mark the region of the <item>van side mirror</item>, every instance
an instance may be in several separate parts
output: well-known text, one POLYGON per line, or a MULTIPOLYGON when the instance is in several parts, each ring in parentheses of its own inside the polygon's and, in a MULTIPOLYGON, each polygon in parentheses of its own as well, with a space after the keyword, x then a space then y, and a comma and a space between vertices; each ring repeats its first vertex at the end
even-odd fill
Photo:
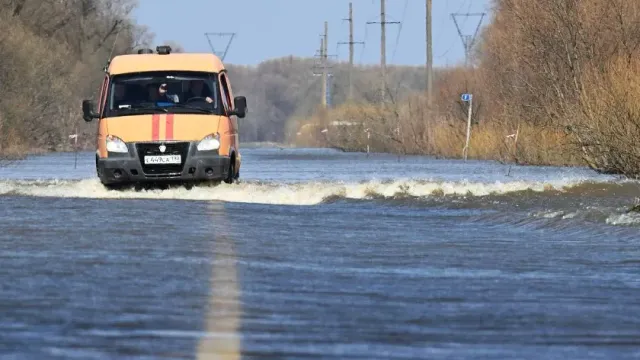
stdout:
POLYGON ((240 118, 244 118, 246 115, 247 106, 246 99, 244 96, 238 96, 234 98, 235 108, 231 113, 231 115, 235 115, 240 118))
POLYGON ((94 118, 98 118, 98 114, 95 111, 95 103, 91 100, 83 100, 82 104, 83 118, 86 122, 91 122, 94 118))

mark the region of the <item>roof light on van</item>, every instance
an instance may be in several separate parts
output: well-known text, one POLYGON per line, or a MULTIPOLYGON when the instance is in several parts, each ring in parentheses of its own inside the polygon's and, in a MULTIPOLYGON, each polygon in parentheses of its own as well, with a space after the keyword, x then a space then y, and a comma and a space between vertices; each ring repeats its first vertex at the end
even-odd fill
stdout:
POLYGON ((140 54, 151 54, 154 52, 150 49, 139 49, 137 53, 140 54))
POLYGON ((156 50, 158 54, 163 55, 167 55, 171 53, 171 47, 167 45, 163 46, 157 46, 156 50))

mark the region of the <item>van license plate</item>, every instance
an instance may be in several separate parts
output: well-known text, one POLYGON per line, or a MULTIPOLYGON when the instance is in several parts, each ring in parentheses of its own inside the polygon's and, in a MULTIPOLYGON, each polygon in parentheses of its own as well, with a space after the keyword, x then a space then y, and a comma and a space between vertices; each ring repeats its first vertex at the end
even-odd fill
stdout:
POLYGON ((144 160, 146 165, 147 164, 180 164, 181 162, 181 156, 179 155, 160 155, 156 156, 145 156, 144 160))

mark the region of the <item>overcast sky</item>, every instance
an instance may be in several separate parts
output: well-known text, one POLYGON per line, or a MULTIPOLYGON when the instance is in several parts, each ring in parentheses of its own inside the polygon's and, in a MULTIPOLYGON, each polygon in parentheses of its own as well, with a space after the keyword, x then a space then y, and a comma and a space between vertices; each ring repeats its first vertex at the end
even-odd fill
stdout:
MULTIPOLYGON (((342 60, 348 60, 348 46, 336 43, 348 41, 348 22, 342 20, 348 17, 349 0, 172 0, 139 0, 140 6, 135 15, 139 23, 147 25, 156 35, 156 43, 171 40, 179 42, 189 52, 210 52, 211 48, 205 36, 206 32, 236 32, 225 59, 229 63, 254 65, 267 59, 291 55, 298 56, 313 56, 319 48, 321 35, 324 30, 324 21, 328 21, 329 33, 328 38, 330 55, 336 55, 342 60)), ((398 21, 403 24, 387 24, 387 64, 423 65, 426 59, 425 40, 425 0, 386 0, 387 21, 398 21)), ((435 66, 453 65, 464 60, 464 48, 450 13, 487 13, 482 24, 486 25, 490 20, 491 0, 433 0, 433 48, 435 66)), ((366 25, 367 21, 380 21, 380 0, 352 0, 354 11, 354 41, 365 41, 365 46, 355 45, 355 62, 363 64, 377 64, 380 60, 380 24, 366 25)), ((473 34, 481 18, 475 17, 457 17, 463 34, 473 34)), ((211 40, 217 52, 222 53, 230 37, 213 36, 211 40)))

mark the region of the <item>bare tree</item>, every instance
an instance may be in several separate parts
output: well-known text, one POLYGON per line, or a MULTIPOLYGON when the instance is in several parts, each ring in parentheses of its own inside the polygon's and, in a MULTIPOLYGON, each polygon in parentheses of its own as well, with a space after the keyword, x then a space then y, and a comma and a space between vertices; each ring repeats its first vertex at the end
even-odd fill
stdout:
POLYGON ((111 55, 129 51, 137 43, 147 41, 150 34, 143 28, 136 25, 130 15, 135 3, 129 0, 108 1, 104 0, 2 0, 11 11, 0 13, 0 55, 3 65, 0 69, 0 90, 4 95, 0 100, 0 156, 35 151, 63 150, 69 148, 68 136, 77 126, 82 130, 81 139, 92 139, 95 130, 81 120, 79 109, 79 99, 94 95, 104 75, 100 70, 111 55))

